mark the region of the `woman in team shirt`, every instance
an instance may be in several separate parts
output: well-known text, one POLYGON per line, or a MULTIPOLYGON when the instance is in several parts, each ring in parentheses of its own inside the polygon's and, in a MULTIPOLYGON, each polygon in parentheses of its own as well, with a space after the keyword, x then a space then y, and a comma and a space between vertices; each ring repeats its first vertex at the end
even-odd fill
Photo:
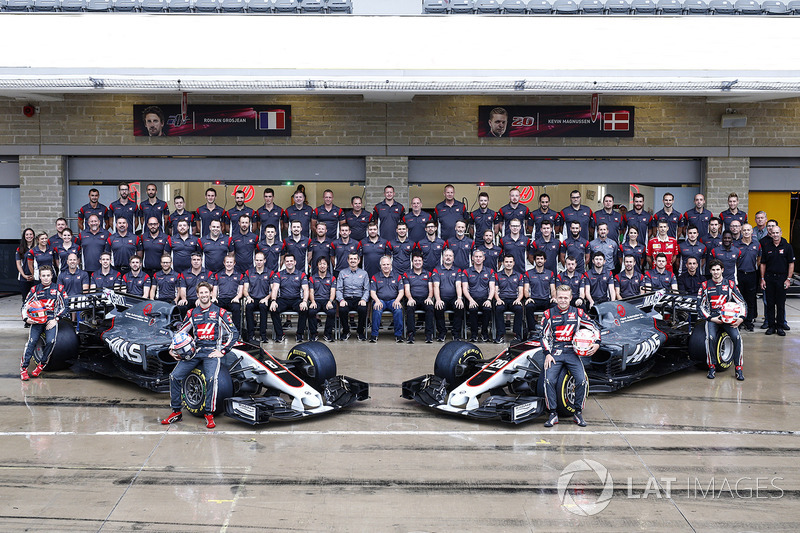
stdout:
POLYGON ((80 247, 73 239, 73 233, 69 228, 65 228, 60 236, 63 239, 62 244, 54 247, 54 252, 59 259, 59 269, 62 271, 68 268, 67 263, 67 259, 70 253, 75 253, 79 260, 78 264, 81 265, 81 258, 80 247))
POLYGON ((16 250, 16 265, 18 272, 18 279, 20 283, 20 288, 23 300, 24 301, 30 290, 35 284, 34 277, 29 268, 27 257, 27 252, 34 247, 35 239, 35 231, 31 228, 27 228, 23 231, 18 248, 16 250))
POLYGON ((48 242, 48 237, 47 233, 43 232, 37 235, 36 240, 37 244, 27 252, 28 269, 34 273, 38 280, 38 275, 39 267, 46 265, 52 266, 54 269, 58 267, 55 263, 55 254, 48 242))
POLYGON ((632 255, 635 259, 635 272, 642 274, 644 259, 646 250, 645 245, 639 242, 639 230, 632 226, 628 228, 627 238, 619 247, 619 255, 620 263, 622 263, 622 259, 627 255, 632 255))

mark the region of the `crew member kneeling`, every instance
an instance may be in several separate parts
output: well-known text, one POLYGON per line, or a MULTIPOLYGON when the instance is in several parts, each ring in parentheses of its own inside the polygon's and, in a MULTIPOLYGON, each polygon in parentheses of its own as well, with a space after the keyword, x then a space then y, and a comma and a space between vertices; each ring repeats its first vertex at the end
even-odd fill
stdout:
POLYGON ((181 391, 183 380, 200 364, 207 383, 206 398, 204 403, 206 424, 209 429, 215 427, 213 414, 216 409, 217 393, 217 379, 224 356, 238 340, 239 333, 232 320, 230 313, 211 302, 212 286, 206 282, 200 282, 196 288, 199 305, 188 311, 185 320, 178 330, 178 333, 193 333, 196 344, 195 356, 188 360, 182 359, 178 353, 170 349, 170 353, 178 362, 170 375, 170 401, 172 413, 160 422, 164 425, 180 421, 182 417, 181 406, 181 391))
POLYGON ((713 339, 717 339, 720 328, 727 333, 733 341, 734 345, 733 361, 735 366, 736 380, 744 381, 742 366, 742 344, 738 327, 743 321, 742 317, 746 315, 746 305, 743 297, 733 280, 727 280, 723 278, 723 263, 715 259, 710 261, 709 268, 711 275, 711 280, 703 282, 698 292, 697 308, 699 316, 706 321, 705 329, 706 333, 706 347, 708 367, 708 379, 715 379, 715 366, 711 356, 713 339), (728 316, 724 309, 725 303, 734 302, 740 305, 741 313, 737 316, 728 316))
POLYGON ((543 426, 550 427, 558 423, 556 392, 556 383, 563 366, 567 367, 574 377, 576 384, 573 420, 581 427, 585 427, 586 423, 581 415, 585 400, 588 380, 580 358, 573 348, 573 338, 582 327, 589 329, 594 335, 596 340, 586 352, 585 356, 591 356, 598 350, 600 339, 599 331, 583 310, 570 305, 572 291, 569 286, 561 285, 556 288, 556 306, 544 311, 542 342, 542 348, 545 355, 545 397, 550 416, 543 426))

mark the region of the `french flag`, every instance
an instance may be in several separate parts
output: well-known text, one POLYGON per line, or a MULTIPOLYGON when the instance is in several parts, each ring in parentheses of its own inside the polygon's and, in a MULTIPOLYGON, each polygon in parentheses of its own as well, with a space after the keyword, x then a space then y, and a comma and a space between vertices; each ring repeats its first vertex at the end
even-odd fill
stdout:
POLYGON ((259 129, 264 130, 285 130, 285 110, 276 110, 272 111, 259 112, 259 129))

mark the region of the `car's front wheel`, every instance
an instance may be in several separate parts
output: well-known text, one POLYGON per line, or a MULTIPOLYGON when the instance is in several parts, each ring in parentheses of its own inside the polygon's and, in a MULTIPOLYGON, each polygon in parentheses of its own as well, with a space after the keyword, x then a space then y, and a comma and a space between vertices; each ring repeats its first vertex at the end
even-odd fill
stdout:
POLYGON ((451 341, 443 346, 439 351, 435 360, 434 367, 434 373, 436 376, 446 380, 449 385, 455 387, 461 384, 471 376, 464 371, 466 366, 470 361, 479 360, 483 358, 482 352, 478 347, 471 343, 460 341, 451 341))
POLYGON ((335 359, 330 349, 324 343, 314 341, 299 344, 293 347, 286 358, 291 361, 295 361, 299 363, 295 368, 296 372, 300 378, 316 388, 320 388, 326 380, 335 376, 337 371, 335 359))
MULTIPOLYGON (((576 411, 581 409, 581 405, 575 405, 577 384, 573 375, 565 367, 560 373, 556 383, 556 394, 557 410, 560 416, 572 416, 576 411)), ((589 389, 588 380, 586 386, 586 397, 588 397, 589 389)))
MULTIPOLYGON (((183 381, 182 386, 182 404, 184 409, 188 412, 198 417, 206 414, 206 408, 207 392, 209 384, 207 379, 201 368, 195 368, 191 372, 183 381)), ((217 378, 217 389, 215 414, 224 410, 224 400, 232 396, 233 392, 233 386, 230 374, 227 368, 221 366, 217 378)))

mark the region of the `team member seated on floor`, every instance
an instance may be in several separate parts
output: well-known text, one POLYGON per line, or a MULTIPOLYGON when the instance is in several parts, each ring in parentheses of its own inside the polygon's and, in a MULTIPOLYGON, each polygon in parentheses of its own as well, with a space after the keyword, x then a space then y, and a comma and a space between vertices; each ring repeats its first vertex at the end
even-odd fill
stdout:
POLYGON ((572 374, 576 382, 573 420, 581 427, 587 426, 581 414, 585 402, 588 380, 582 362, 573 347, 573 337, 582 327, 593 331, 598 339, 587 352, 587 357, 593 355, 599 347, 600 339, 599 331, 582 309, 571 306, 572 291, 569 286, 561 285, 556 288, 556 305, 545 311, 542 326, 542 349, 545 356, 544 366, 545 370, 545 397, 549 413, 548 420, 544 423, 544 427, 551 427, 558 423, 556 392, 556 383, 563 366, 567 367, 572 374))
POLYGON ((727 280, 723 278, 723 265, 721 261, 713 259, 708 263, 712 278, 703 283, 698 293, 697 309, 700 318, 706 320, 705 328, 706 334, 706 345, 708 368, 708 379, 715 379, 715 367, 711 357, 713 340, 716 339, 721 330, 727 332, 734 344, 733 363, 734 361, 736 380, 744 381, 742 366, 742 344, 738 327, 743 321, 741 317, 730 323, 723 320, 723 306, 728 302, 737 302, 743 310, 747 310, 744 299, 733 280, 727 280))
POLYGON ((204 403, 206 424, 207 428, 215 428, 213 413, 216 409, 218 376, 224 355, 238 342, 239 333, 227 311, 212 303, 211 299, 213 288, 208 282, 200 282, 197 287, 198 306, 187 312, 186 318, 176 333, 193 334, 195 343, 195 355, 187 361, 171 350, 171 354, 178 362, 170 375, 170 405, 173 412, 160 422, 165 426, 182 420, 182 383, 195 367, 201 366, 207 382, 206 398, 204 403))

